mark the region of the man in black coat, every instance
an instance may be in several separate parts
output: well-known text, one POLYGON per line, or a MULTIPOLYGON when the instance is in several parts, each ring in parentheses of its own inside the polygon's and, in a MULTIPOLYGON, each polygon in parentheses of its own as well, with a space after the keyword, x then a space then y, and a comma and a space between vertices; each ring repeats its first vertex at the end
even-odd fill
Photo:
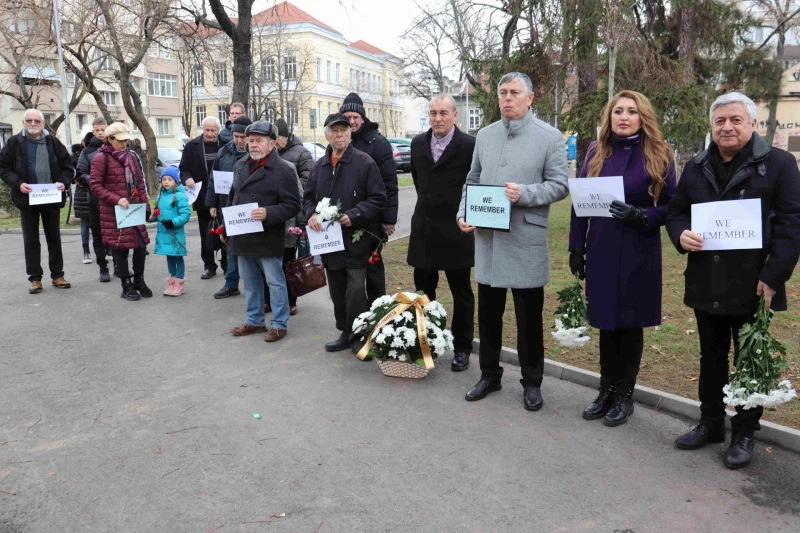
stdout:
MULTIPOLYGON (((213 248, 206 237, 212 218, 210 212, 210 208, 206 206, 205 201, 209 186, 209 178, 216 155, 219 150, 225 143, 219 138, 220 126, 219 119, 213 117, 206 117, 202 124, 203 134, 190 141, 185 145, 179 166, 181 180, 184 186, 193 190, 198 183, 202 183, 202 187, 196 200, 193 204, 193 208, 196 213, 201 237, 201 255, 204 265, 204 270, 200 279, 210 279, 216 275, 217 266, 215 260, 213 248)), ((221 251, 220 265, 224 273, 227 269, 227 256, 224 247, 221 251)))
POLYGON ((239 102, 232 102, 229 107, 229 119, 219 133, 220 138, 224 144, 230 143, 233 139, 233 132, 234 130, 233 125, 238 118, 246 115, 245 106, 239 102))
MULTIPOLYGON (((346 96, 338 112, 345 115, 349 119, 352 130, 351 135, 351 143, 353 147, 367 154, 377 164, 385 187, 387 199, 386 204, 381 216, 381 233, 375 234, 390 236, 394 233, 398 215, 398 184, 396 167, 391 144, 378 130, 379 124, 368 119, 361 99, 357 93, 351 93, 346 96)), ((369 300, 373 301, 386 293, 384 264, 382 260, 367 266, 367 295, 369 300)))
MULTIPOLYGON (((770 146, 754 131, 757 109, 752 100, 740 93, 729 93, 718 98, 711 106, 711 146, 687 164, 679 181, 677 194, 670 205, 667 226, 669 236, 680 253, 689 253, 685 278, 685 304, 695 310, 701 352, 699 387, 701 419, 697 428, 675 440, 680 449, 697 449, 708 443, 725 442, 725 407, 722 390, 729 380, 728 354, 732 338, 737 352, 739 328, 752 321, 762 295, 767 306, 777 311, 786 310, 785 284, 790 278, 800 255, 800 173, 795 158, 787 152, 770 146), (739 249, 719 251, 702 251, 703 237, 691 231, 691 208, 693 204, 758 198, 761 204, 763 248, 759 249, 739 249)), ((733 435, 724 464, 730 468, 745 467, 752 461, 754 450, 753 433, 759 429, 763 407, 749 409, 736 408, 737 414, 731 420, 733 435)))
MULTIPOLYGON (((276 128, 267 121, 257 121, 247 127, 249 157, 240 159, 235 165, 233 186, 229 198, 230 206, 255 203, 259 207, 252 209, 251 216, 253 220, 262 222, 263 232, 249 233, 229 237, 230 252, 238 257, 239 271, 244 284, 247 307, 245 323, 230 330, 233 336, 242 336, 265 331, 265 342, 276 342, 288 334, 289 305, 286 281, 283 269, 285 222, 297 214, 302 206, 294 166, 280 158, 275 147, 276 128), (270 303, 272 310, 271 328, 266 332, 264 309, 264 286, 262 272, 270 289, 270 303)), ((230 220, 226 218, 226 226, 230 224, 230 220)))
POLYGON ((331 114, 325 121, 325 134, 329 144, 324 156, 315 162, 304 191, 303 210, 308 219, 308 229, 319 232, 327 222, 320 221, 316 212, 317 204, 324 198, 329 198, 332 206, 341 200, 341 210, 344 214, 339 220, 342 228, 345 250, 321 255, 326 269, 330 295, 333 302, 336 326, 342 333, 336 341, 326 344, 325 349, 330 352, 341 351, 351 347, 356 354, 360 348, 352 333, 352 323, 358 315, 368 310, 370 305, 367 299, 366 284, 368 260, 375 242, 363 238, 354 243, 352 237, 357 229, 365 229, 374 233, 379 231, 382 210, 386 202, 386 191, 377 166, 369 156, 353 148, 350 142, 350 123, 347 117, 341 114, 331 114))
POLYGON ((60 230, 60 210, 64 205, 66 187, 70 186, 74 177, 74 168, 70 155, 65 146, 45 129, 45 119, 38 109, 28 109, 23 116, 23 131, 9 138, 0 153, 0 177, 11 190, 12 203, 19 209, 23 238, 27 274, 31 283, 28 293, 36 294, 42 291, 41 249, 39 235, 39 219, 41 219, 48 247, 50 272, 53 286, 64 289, 71 286, 64 278, 60 230), (29 194, 33 191, 29 184, 56 184, 62 195, 61 203, 51 203, 31 206, 29 194))
POLYGON ((429 106, 430 130, 413 138, 411 145, 411 174, 417 193, 417 202, 412 219, 407 261, 414 269, 415 287, 435 301, 440 269, 445 272, 454 302, 452 326, 455 354, 451 367, 454 372, 468 369, 474 330, 474 294, 472 290, 470 273, 474 263, 474 233, 463 233, 453 221, 458 212, 463 188, 471 166, 475 139, 459 130, 455 125, 458 114, 453 98, 445 93, 432 97, 429 106))

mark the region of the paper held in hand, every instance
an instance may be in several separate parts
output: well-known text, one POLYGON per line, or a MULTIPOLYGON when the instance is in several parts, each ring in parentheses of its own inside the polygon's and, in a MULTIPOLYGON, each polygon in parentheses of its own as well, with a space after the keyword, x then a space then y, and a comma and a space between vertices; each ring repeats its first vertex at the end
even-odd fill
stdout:
POLYGON ((115 206, 115 211, 117 228, 120 229, 142 225, 144 225, 146 221, 146 204, 129 204, 129 207, 126 209, 119 205, 115 206))
POLYGON ((233 182, 233 172, 219 171, 213 171, 214 189, 216 194, 220 194, 229 195, 233 182))
POLYGON ((510 231, 511 215, 511 202, 505 195, 505 187, 494 185, 466 184, 465 219, 466 224, 480 228, 506 231, 510 231))
POLYGON ((185 185, 183 187, 184 192, 190 205, 196 201, 201 190, 204 182, 195 182, 195 187, 196 188, 192 189, 185 185))
POLYGON ((575 212, 577 217, 602 217, 611 218, 612 216, 609 210, 611 202, 615 200, 625 203, 624 185, 622 176, 570 178, 569 183, 570 194, 575 212))
POLYGON ((308 226, 306 227, 310 250, 311 255, 320 255, 345 250, 342 228, 340 222, 335 222, 328 227, 329 222, 322 222, 322 231, 318 232, 314 231, 308 226))
POLYGON ((225 222, 225 230, 228 236, 233 236, 245 234, 263 232, 264 230, 262 221, 257 221, 252 218, 252 211, 260 206, 256 203, 245 204, 222 208, 223 215, 225 222))
POLYGON ((762 249, 762 230, 761 201, 757 199, 724 201, 695 204, 691 205, 691 230, 703 237, 703 251, 720 250, 751 249, 762 249))
POLYGON ((57 184, 30 184, 31 192, 28 194, 29 198, 29 205, 39 205, 56 203, 60 203, 62 198, 62 192, 57 189, 57 184))

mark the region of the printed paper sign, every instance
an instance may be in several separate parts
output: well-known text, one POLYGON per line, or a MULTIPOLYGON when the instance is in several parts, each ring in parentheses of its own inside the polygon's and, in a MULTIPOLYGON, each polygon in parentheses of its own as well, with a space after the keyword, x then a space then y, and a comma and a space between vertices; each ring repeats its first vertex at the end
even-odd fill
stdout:
POLYGON ((466 215, 465 222, 469 225, 482 228, 510 231, 511 209, 510 201, 505 195, 505 186, 488 185, 466 184, 466 215))
POLYGON ((62 192, 57 189, 57 184, 30 184, 31 192, 28 194, 29 198, 29 205, 40 205, 45 204, 60 203, 62 198, 62 192))
POLYGON ((218 171, 213 171, 213 176, 215 193, 220 194, 228 195, 232 187, 233 181, 233 172, 218 171))
POLYGON ((572 178, 568 179, 573 206, 578 217, 601 217, 612 218, 609 208, 612 201, 617 200, 625 203, 623 176, 606 177, 572 178))
POLYGON ((222 208, 223 215, 225 222, 225 229, 228 236, 232 236, 262 232, 264 231, 262 221, 257 221, 252 218, 252 211, 260 206, 256 203, 245 204, 222 208))
POLYGON ((195 187, 196 188, 192 189, 185 185, 183 187, 184 192, 187 198, 190 205, 196 201, 199 194, 203 186, 203 182, 195 182, 195 187))
POLYGON ((314 255, 320 255, 345 250, 344 240, 340 223, 335 222, 328 228, 328 222, 322 222, 322 231, 318 232, 312 230, 310 226, 306 227, 310 249, 310 253, 314 255))
POLYGON ((146 204, 130 204, 128 210, 119 205, 115 206, 115 211, 117 227, 119 229, 141 225, 145 224, 146 220, 146 204))
POLYGON ((718 250, 757 249, 762 248, 762 232, 761 201, 757 199, 711 202, 691 205, 692 231, 702 236, 704 241, 702 251, 718 250))

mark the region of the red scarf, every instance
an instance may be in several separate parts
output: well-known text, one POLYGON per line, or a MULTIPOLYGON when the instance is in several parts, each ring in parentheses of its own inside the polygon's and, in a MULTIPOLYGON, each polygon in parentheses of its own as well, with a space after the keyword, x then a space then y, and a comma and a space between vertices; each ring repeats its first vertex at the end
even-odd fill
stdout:
POLYGON ((265 157, 257 161, 249 157, 249 163, 250 173, 251 175, 257 170, 265 165, 267 161, 269 155, 268 153, 265 157))

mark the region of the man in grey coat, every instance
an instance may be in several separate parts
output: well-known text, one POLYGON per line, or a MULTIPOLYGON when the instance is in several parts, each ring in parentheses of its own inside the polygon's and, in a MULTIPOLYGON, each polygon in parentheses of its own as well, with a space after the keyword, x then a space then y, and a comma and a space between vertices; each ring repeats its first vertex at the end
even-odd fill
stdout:
POLYGON ((457 217, 462 232, 475 232, 475 278, 478 283, 478 309, 481 379, 466 395, 466 401, 477 401, 500 389, 503 370, 499 363, 502 340, 502 321, 508 288, 512 290, 517 324, 517 347, 520 361, 525 409, 537 411, 543 406, 541 391, 544 356, 542 313, 544 298, 543 286, 549 281, 549 259, 547 237, 549 206, 568 195, 567 162, 562 133, 534 117, 530 107, 534 95, 530 78, 523 73, 512 72, 503 76, 498 85, 498 96, 502 119, 478 131, 471 169, 466 180, 457 217), (505 195, 512 205, 510 231, 504 232, 473 227, 466 223, 466 189, 469 184, 505 186, 505 195))

